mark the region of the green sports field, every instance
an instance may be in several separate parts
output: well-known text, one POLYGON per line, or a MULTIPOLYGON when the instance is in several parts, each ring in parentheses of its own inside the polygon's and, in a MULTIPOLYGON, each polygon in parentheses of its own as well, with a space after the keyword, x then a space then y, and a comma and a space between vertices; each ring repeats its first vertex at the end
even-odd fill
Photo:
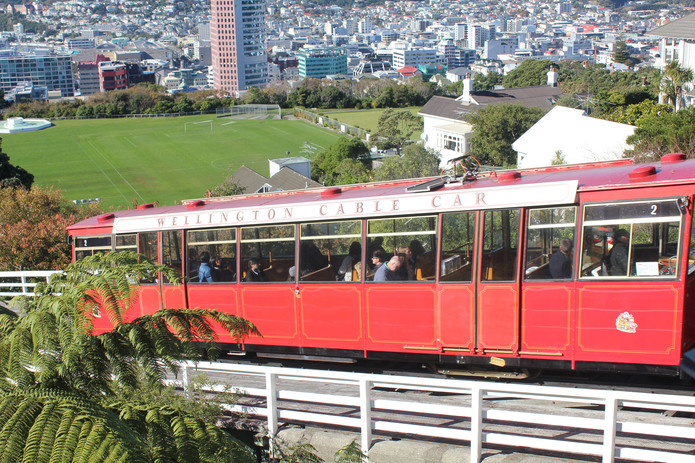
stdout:
POLYGON ((2 150, 9 155, 11 163, 23 167, 34 175, 36 184, 59 188, 67 200, 100 198, 105 210, 127 208, 135 199, 139 204, 157 201, 163 205, 170 205, 183 199, 198 198, 220 183, 232 172, 245 165, 265 176, 269 174, 268 159, 285 157, 288 150, 292 156, 302 155, 310 158, 316 152, 333 144, 340 135, 301 121, 218 118, 214 115, 173 118, 142 118, 56 121, 55 126, 41 131, 2 135, 2 150))
MULTIPOLYGON (((349 110, 325 111, 325 114, 330 118, 338 120, 344 123, 374 132, 376 131, 379 118, 386 109, 374 109, 372 110, 349 110)), ((401 111, 406 110, 411 112, 416 115, 421 108, 422 107, 411 107, 409 108, 396 109, 396 111, 401 111)), ((413 134, 412 139, 419 139, 420 135, 423 131, 419 131, 413 134)))

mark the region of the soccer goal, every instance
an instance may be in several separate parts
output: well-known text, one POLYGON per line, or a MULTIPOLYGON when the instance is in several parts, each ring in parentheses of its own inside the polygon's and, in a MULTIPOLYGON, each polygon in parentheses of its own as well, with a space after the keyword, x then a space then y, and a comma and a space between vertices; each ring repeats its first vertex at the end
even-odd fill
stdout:
POLYGON ((280 118, 282 117, 280 105, 274 104, 245 104, 243 105, 237 105, 229 107, 217 109, 217 115, 220 116, 224 115, 248 117, 251 118, 265 118, 269 116, 280 118))
POLYGON ((199 127, 206 127, 208 124, 211 132, 213 131, 213 121, 211 120, 206 120, 208 121, 190 122, 185 122, 184 125, 184 133, 188 133, 187 132, 190 126, 191 129, 199 127))

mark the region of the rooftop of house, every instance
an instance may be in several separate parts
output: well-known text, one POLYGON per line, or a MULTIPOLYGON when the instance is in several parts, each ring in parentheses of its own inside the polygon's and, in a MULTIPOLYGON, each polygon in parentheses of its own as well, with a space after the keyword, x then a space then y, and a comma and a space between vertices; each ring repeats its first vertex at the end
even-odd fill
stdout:
POLYGON ((691 14, 684 17, 647 32, 647 35, 669 38, 690 39, 695 39, 695 14, 691 14))
POLYGON ((550 111, 563 93, 560 87, 543 86, 521 87, 517 88, 485 91, 474 91, 470 93, 470 102, 462 101, 460 97, 456 99, 447 97, 437 96, 432 97, 419 111, 420 115, 440 117, 442 118, 460 120, 467 114, 473 113, 485 106, 503 104, 519 104, 526 107, 536 107, 550 111))
POLYGON ((251 194, 264 191, 284 191, 299 190, 309 188, 322 187, 323 185, 295 171, 288 167, 283 167, 274 175, 268 178, 245 166, 241 166, 232 176, 233 181, 238 185, 244 189, 245 194, 251 194))

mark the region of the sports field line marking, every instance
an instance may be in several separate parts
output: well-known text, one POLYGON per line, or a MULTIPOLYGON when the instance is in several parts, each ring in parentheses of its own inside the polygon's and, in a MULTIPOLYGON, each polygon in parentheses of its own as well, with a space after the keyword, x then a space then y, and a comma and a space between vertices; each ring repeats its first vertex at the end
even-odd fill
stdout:
MULTIPOLYGON (((121 192, 119 188, 106 172, 102 169, 100 165, 92 160, 92 161, 102 173, 105 178, 112 184, 118 193, 122 196, 125 201, 128 201, 128 198, 121 192)), ((89 154, 82 144, 80 144, 80 147, 88 156, 89 154)))
POLYGON ((229 122, 226 123, 220 125, 222 126, 224 126, 228 125, 236 123, 234 122, 236 121, 233 121, 229 122))
MULTIPOLYGON (((128 181, 120 172, 103 154, 89 139, 88 143, 109 165, 122 179, 135 194, 144 202, 145 200, 133 186, 128 181)), ((124 197, 124 199, 128 199, 124 197)))
POLYGON ((128 138, 126 138, 126 141, 132 145, 133 147, 138 148, 138 146, 128 138))
POLYGON ((281 129, 277 127, 273 126, 270 126, 271 128, 284 134, 290 135, 289 134, 289 132, 281 129))

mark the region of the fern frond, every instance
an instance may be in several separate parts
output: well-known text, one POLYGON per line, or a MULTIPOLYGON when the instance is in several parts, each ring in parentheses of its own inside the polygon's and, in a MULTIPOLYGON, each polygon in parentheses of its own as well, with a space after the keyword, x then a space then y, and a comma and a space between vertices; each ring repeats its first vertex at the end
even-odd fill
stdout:
POLYGON ((51 457, 48 463, 61 463, 65 461, 72 461, 72 447, 70 447, 70 432, 77 417, 77 413, 75 409, 67 407, 63 407, 62 413, 59 425, 55 437, 51 451, 51 457))
POLYGON ((46 460, 39 455, 45 432, 50 433, 50 428, 48 429, 48 423, 56 416, 55 412, 59 405, 55 402, 49 402, 44 405, 41 411, 34 421, 24 443, 23 462, 28 463, 37 463, 46 460))
POLYGON ((16 411, 4 424, 0 433, 0 463, 15 463, 21 461, 26 440, 32 425, 37 416, 39 415, 43 407, 42 403, 31 397, 24 397, 16 411))

